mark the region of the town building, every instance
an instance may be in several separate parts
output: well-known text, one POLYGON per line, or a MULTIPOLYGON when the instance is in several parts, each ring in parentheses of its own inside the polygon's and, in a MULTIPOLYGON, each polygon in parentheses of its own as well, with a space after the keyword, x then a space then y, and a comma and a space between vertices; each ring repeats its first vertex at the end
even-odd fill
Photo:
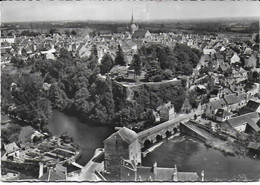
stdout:
POLYGON ((117 176, 119 175, 120 171, 121 162, 121 158, 132 160, 134 164, 136 166, 141 163, 141 146, 138 140, 138 135, 134 131, 129 129, 125 127, 123 127, 118 131, 113 134, 104 141, 104 149, 105 153, 104 160, 104 168, 107 173, 111 173, 116 175, 117 176))
POLYGON ((258 132, 260 131, 260 127, 257 124, 257 123, 260 119, 260 117, 259 113, 255 112, 251 112, 240 116, 233 117, 230 119, 226 121, 229 125, 239 132, 244 132, 249 133, 254 132, 258 132))
POLYGON ((171 103, 170 100, 168 103, 164 103, 164 104, 159 106, 156 110, 155 112, 154 110, 154 114, 156 121, 157 122, 163 122, 168 121, 174 118, 175 116, 175 112, 174 107, 171 103))
POLYGON ((227 110, 227 106, 225 101, 222 99, 215 99, 217 100, 213 100, 209 102, 206 106, 205 110, 205 114, 207 118, 214 119, 214 117, 216 113, 219 110, 217 109, 222 109, 227 110))
POLYGON ((200 178, 196 172, 179 172, 176 165, 175 166, 174 168, 169 168, 157 167, 156 161, 152 167, 136 166, 134 164, 131 160, 128 160, 122 159, 122 164, 120 170, 120 180, 123 181, 141 181, 139 182, 146 181, 154 181, 175 182, 185 182, 200 181, 204 181, 204 173, 202 170, 202 178, 200 178))

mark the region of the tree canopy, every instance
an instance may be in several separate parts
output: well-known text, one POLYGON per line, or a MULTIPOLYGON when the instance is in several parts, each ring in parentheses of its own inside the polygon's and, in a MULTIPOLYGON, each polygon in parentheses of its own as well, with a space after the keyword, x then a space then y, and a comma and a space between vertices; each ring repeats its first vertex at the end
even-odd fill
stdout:
POLYGON ((118 45, 118 48, 116 54, 115 61, 115 65, 119 65, 124 66, 126 65, 126 60, 125 62, 124 54, 120 45, 118 45))

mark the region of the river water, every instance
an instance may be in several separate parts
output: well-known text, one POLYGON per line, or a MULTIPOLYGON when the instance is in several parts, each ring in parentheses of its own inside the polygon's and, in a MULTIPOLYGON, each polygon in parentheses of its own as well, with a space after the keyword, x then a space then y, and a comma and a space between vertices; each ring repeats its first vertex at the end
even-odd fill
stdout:
MULTIPOLYGON (((156 160, 159 167, 172 167, 176 164, 179 171, 193 171, 200 174, 201 170, 205 170, 205 180, 222 179, 231 180, 241 174, 245 174, 248 179, 255 180, 260 178, 260 161, 246 157, 238 157, 224 156, 221 152, 208 148, 203 144, 184 137, 177 137, 179 138, 167 141, 146 156, 143 160, 143 166, 151 166, 156 160)), ((81 157, 77 162, 82 165, 85 165, 93 155, 96 148, 103 147, 103 141, 114 132, 114 129, 103 126, 101 127, 96 127, 90 126, 86 123, 82 123, 74 117, 68 116, 58 111, 54 111, 53 117, 48 126, 50 130, 54 135, 59 136, 63 133, 67 132, 71 136, 73 137, 75 141, 80 147, 82 151, 81 157)))

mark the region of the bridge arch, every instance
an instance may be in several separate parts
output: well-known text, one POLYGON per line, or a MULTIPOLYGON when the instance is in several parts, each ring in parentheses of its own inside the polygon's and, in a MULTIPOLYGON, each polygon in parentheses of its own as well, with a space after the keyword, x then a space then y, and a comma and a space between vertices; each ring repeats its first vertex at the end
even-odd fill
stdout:
POLYGON ((156 142, 158 142, 162 141, 163 138, 162 135, 157 135, 156 138, 156 142))
POLYGON ((152 144, 151 140, 148 139, 144 141, 143 148, 146 149, 150 148, 152 144))
POLYGON ((171 131, 167 130, 165 133, 166 137, 170 137, 172 135, 171 131))

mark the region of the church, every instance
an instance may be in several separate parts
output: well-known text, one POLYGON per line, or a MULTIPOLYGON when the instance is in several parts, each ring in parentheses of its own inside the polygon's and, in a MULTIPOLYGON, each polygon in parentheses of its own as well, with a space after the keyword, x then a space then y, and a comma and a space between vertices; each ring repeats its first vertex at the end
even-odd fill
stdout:
POLYGON ((130 24, 130 30, 133 35, 139 28, 137 23, 136 25, 135 21, 134 23, 133 13, 132 16, 130 24))

